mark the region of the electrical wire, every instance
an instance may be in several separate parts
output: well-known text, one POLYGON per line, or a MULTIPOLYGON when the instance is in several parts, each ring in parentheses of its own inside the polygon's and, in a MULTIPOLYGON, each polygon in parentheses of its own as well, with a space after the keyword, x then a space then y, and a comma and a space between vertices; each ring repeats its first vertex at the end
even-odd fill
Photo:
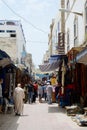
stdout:
POLYGON ((24 20, 26 22, 30 25, 37 30, 46 34, 47 34, 47 32, 37 27, 30 22, 26 19, 14 11, 4 0, 1 0, 11 11, 13 13, 17 16, 24 20))

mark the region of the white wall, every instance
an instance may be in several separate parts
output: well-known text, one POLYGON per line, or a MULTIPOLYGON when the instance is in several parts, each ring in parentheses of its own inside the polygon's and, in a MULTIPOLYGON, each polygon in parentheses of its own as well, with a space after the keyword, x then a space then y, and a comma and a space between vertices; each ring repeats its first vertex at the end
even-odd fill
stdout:
POLYGON ((58 34, 60 31, 60 22, 61 18, 60 20, 60 15, 58 11, 57 14, 55 18, 54 23, 52 34, 52 54, 54 55, 58 54, 58 34), (59 24, 59 25, 58 26, 58 24, 59 24))
MULTIPOLYGON (((78 42, 76 46, 81 46, 79 45, 83 44, 85 35, 84 26, 84 6, 85 0, 79 0, 81 1, 77 0, 71 0, 73 1, 70 0, 70 7, 72 7, 72 10, 70 11, 76 12, 83 13, 83 16, 81 16, 73 14, 74 13, 69 13, 68 17, 66 12, 66 24, 65 22, 66 26, 66 30, 65 28, 66 32, 66 38, 67 36, 67 31, 69 28, 70 34, 70 50, 73 46, 74 48, 74 29, 73 24, 74 26, 74 19, 76 15, 78 17, 78 42)), ((66 44, 67 46, 67 42, 66 40, 66 44)), ((66 52, 67 54, 67 49, 66 52)))
MULTIPOLYGON (((25 40, 23 30, 21 24, 21 22, 20 21, 16 21, 16 25, 9 25, 3 24, 5 25, 0 25, 0 30, 5 30, 5 32, 3 33, 0 32, 0 49, 4 50, 4 52, 5 50, 8 55, 9 53, 9 55, 14 62, 16 62, 17 57, 19 60, 19 64, 21 61, 21 59, 23 50, 23 46, 25 46, 25 40), (7 33, 6 30, 15 30, 15 32, 13 33, 7 33), (16 37, 10 37, 10 34, 16 34, 16 37)), ((2 20, 5 22, 7 21, 2 20)), ((15 22, 14 20, 13 22, 15 22)))

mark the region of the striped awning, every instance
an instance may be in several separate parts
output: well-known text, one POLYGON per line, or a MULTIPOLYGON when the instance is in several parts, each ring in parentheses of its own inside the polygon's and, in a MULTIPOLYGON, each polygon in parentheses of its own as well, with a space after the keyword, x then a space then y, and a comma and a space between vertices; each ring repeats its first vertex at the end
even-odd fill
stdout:
POLYGON ((62 61, 64 60, 66 65, 67 61, 67 56, 65 55, 52 55, 49 60, 49 63, 45 63, 41 65, 39 65, 39 69, 43 72, 53 71, 59 68, 60 66, 61 64, 62 66, 62 61))
POLYGON ((51 63, 40 65, 39 66, 40 70, 43 72, 52 71, 58 69, 59 66, 61 62, 59 59, 58 61, 51 63))

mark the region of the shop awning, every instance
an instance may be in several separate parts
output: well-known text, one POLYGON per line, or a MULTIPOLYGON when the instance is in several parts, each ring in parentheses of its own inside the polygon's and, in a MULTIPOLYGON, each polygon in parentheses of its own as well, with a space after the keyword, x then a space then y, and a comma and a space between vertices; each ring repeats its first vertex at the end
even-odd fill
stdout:
POLYGON ((51 56, 49 60, 49 63, 46 63, 42 65, 39 65, 40 70, 43 72, 53 71, 59 68, 59 67, 62 63, 63 58, 65 61, 66 59, 66 55, 55 55, 57 56, 53 55, 55 56, 51 56))
POLYGON ((1 50, 0 51, 0 65, 1 67, 5 67, 7 65, 11 64, 12 62, 10 57, 5 51, 1 50))
POLYGON ((86 48, 82 50, 82 51, 77 54, 76 58, 76 62, 79 63, 87 64, 87 46, 86 48))
POLYGON ((3 67, 4 67, 12 63, 11 59, 7 58, 2 58, 4 59, 0 60, 0 66, 3 67))
POLYGON ((60 62, 60 60, 57 61, 52 63, 51 63, 40 65, 39 66, 40 70, 43 72, 52 71, 56 69, 58 69, 60 62))

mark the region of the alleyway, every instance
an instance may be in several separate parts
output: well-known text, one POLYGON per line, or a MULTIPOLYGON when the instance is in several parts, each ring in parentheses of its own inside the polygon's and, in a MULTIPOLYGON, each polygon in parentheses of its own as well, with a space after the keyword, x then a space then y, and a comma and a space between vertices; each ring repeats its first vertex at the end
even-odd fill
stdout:
POLYGON ((34 104, 25 104, 24 108, 24 112, 23 116, 18 117, 13 114, 5 114, 7 115, 0 114, 0 130, 87 130, 87 127, 82 127, 78 126, 75 122, 72 121, 71 117, 67 116, 64 108, 59 108, 57 104, 48 105, 47 103, 39 103, 38 101, 34 104))

